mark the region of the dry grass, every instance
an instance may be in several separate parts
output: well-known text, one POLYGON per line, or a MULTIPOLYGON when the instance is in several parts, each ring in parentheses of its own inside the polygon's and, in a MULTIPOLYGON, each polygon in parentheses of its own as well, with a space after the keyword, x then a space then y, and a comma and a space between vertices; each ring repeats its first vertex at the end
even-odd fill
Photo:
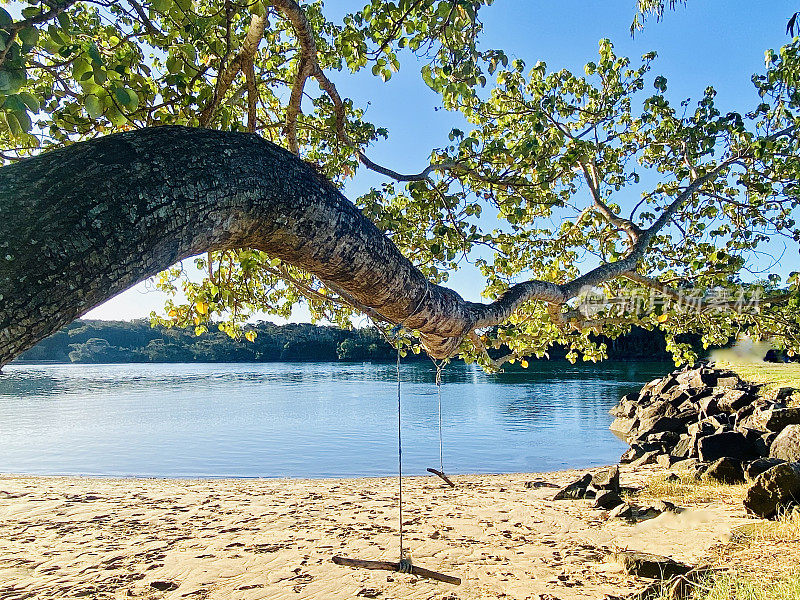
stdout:
POLYGON ((720 502, 727 504, 737 504, 742 502, 747 488, 746 484, 731 485, 703 479, 697 481, 693 474, 679 473, 680 478, 676 481, 668 480, 667 475, 661 475, 653 477, 634 495, 633 499, 646 500, 659 499, 669 501, 679 505, 699 505, 720 502))
POLYGON ((784 513, 778 518, 774 520, 759 520, 734 530, 732 542, 740 544, 796 543, 800 542, 800 510, 791 510, 784 513))
MULTIPOLYGON (((691 594, 686 600, 798 600, 800 596, 800 571, 795 570, 776 580, 766 580, 750 576, 734 571, 730 571, 712 575, 694 584, 691 594)), ((666 591, 653 600, 673 600, 666 591)))
MULTIPOLYGON (((686 600, 796 600, 800 598, 800 512, 793 511, 774 521, 757 521, 734 530, 731 543, 718 546, 708 558, 712 573, 693 584, 692 591, 686 600)), ((653 600, 672 600, 665 589, 660 596, 656 596, 653 600)))
MULTIPOLYGON (((767 397, 777 389, 781 387, 792 387, 800 391, 800 363, 790 363, 782 364, 759 362, 719 362, 718 366, 729 369, 737 373, 742 379, 755 384, 763 385, 761 394, 767 397)), ((793 396, 794 403, 800 403, 800 392, 796 392, 793 396)))

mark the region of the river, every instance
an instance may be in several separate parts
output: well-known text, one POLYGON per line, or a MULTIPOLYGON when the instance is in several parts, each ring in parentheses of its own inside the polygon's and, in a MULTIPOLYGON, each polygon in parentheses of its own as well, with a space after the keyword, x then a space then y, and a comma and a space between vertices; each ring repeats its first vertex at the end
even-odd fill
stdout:
MULTIPOLYGON (((353 363, 8 365, 0 379, 0 473, 177 477, 345 477, 390 475, 397 471, 397 388, 395 364, 353 363)), ((533 361, 528 369, 488 375, 476 367, 456 363, 445 368, 442 389, 442 432, 444 468, 447 473, 535 472, 614 463, 626 446, 606 429, 612 420, 607 411, 622 395, 671 370, 670 363, 603 363, 599 365, 533 361)), ((428 467, 439 467, 438 410, 433 365, 423 362, 402 364, 402 433, 404 473, 421 474, 428 467)))

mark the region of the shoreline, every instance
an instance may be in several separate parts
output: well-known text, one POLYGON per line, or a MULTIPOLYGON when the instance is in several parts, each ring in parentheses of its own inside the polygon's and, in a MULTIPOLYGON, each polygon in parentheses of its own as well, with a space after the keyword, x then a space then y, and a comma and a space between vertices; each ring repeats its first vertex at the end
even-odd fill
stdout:
MULTIPOLYGON (((183 481, 214 482, 260 481, 311 482, 327 481, 358 482, 364 480, 397 480, 398 474, 373 475, 301 477, 285 476, 268 476, 188 475, 184 476, 176 475, 113 475, 84 473, 74 474, 45 474, 22 472, 0 472, 0 481, 17 478, 28 479, 95 479, 107 481, 128 481, 132 480, 153 481, 183 481)), ((551 471, 509 472, 475 472, 459 473, 445 472, 450 477, 514 477, 556 475, 588 472, 617 465, 614 463, 568 468, 551 471)), ((436 476, 429 473, 407 474, 403 472, 403 481, 417 479, 432 479, 436 480, 436 476)))
MULTIPOLYGON (((647 551, 691 562, 699 561, 735 527, 748 521, 740 507, 713 502, 679 515, 665 515, 634 525, 608 517, 584 500, 552 501, 555 490, 594 468, 538 473, 453 475, 457 488, 446 487, 436 476, 404 476, 404 536, 416 565, 463 578, 459 587, 384 571, 368 571, 333 565, 333 555, 372 560, 397 560, 397 477, 317 479, 199 479, 0 475, 0 596, 10 600, 84 595, 93 598, 201 599, 346 598, 473 599, 494 598, 575 600, 627 594, 644 584, 626 575, 614 560, 614 551, 624 548, 647 551)), ((621 468, 623 486, 640 486, 661 471, 655 466, 621 468)))

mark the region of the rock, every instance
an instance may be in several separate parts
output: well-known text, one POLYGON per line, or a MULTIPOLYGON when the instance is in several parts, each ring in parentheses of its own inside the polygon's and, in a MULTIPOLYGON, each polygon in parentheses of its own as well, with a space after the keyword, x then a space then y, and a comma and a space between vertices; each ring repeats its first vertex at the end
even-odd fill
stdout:
POLYGON ((703 417, 706 417, 717 414, 720 412, 719 406, 717 397, 709 396, 703 398, 699 401, 698 406, 703 417))
POLYGON ((718 401, 719 408, 724 411, 730 413, 735 412, 752 402, 754 398, 748 394, 748 392, 741 390, 733 389, 727 391, 718 401))
POLYGON ((617 553, 616 558, 622 565, 628 575, 654 579, 669 579, 678 575, 683 575, 692 570, 692 567, 686 564, 678 562, 668 557, 641 552, 624 550, 617 553))
POLYGON ((667 376, 658 381, 658 383, 649 390, 652 397, 657 397, 662 395, 665 391, 678 384, 678 380, 672 375, 667 375, 667 376))
POLYGON ((635 429, 639 422, 638 418, 617 417, 612 423, 609 428, 613 433, 624 440, 633 433, 635 432, 635 429))
POLYGON ((744 501, 744 505, 747 511, 763 518, 773 518, 782 510, 800 499, 800 465, 796 463, 782 463, 771 468, 757 476, 747 492, 744 501))
POLYGON ((664 468, 669 468, 680 459, 670 454, 661 454, 656 457, 656 463, 660 466, 664 468))
POLYGON ((782 459, 774 458, 760 458, 748 463, 747 464, 744 471, 747 479, 751 481, 757 478, 760 474, 777 465, 786 462, 782 459))
POLYGON ((657 450, 646 452, 638 458, 630 463, 632 467, 633 466, 642 466, 655 463, 658 456, 663 453, 657 450))
POLYGON ((699 462, 699 461, 694 464, 692 468, 694 471, 694 475, 695 479, 700 480, 707 469, 710 465, 710 463, 704 462, 699 462))
POLYGON ((666 512, 679 513, 683 512, 684 509, 677 507, 675 504, 668 501, 660 500, 655 500, 648 506, 660 513, 666 512))
POLYGON ((675 473, 670 472, 665 478, 665 481, 669 483, 677 483, 680 481, 680 477, 675 473))
POLYGON ((698 370, 694 377, 689 382, 689 386, 697 390, 710 387, 715 387, 717 383, 717 373, 703 369, 702 370, 698 370))
POLYGON ((648 443, 657 443, 669 447, 673 447, 680 440, 680 434, 672 431, 665 431, 648 435, 645 441, 648 443))
POLYGON ((744 473, 741 461, 736 459, 725 456, 715 461, 707 468, 703 474, 704 478, 709 479, 723 483, 727 483, 732 484, 744 482, 744 473))
POLYGON ((168 581, 154 581, 150 583, 151 587, 159 591, 171 591, 176 589, 180 586, 174 582, 168 581))
POLYGON ((655 416, 648 419, 641 419, 637 429, 637 434, 639 438, 645 437, 651 434, 667 431, 682 433, 686 431, 686 428, 682 422, 672 417, 662 416, 655 416))
POLYGON ((678 461, 671 466, 677 471, 684 470, 690 470, 695 468, 699 461, 695 458, 689 458, 682 460, 678 461))
POLYGON ((584 499, 585 495, 592 478, 591 474, 587 473, 577 480, 559 490, 553 498, 553 500, 584 499))
POLYGON ((613 416, 618 417, 629 418, 634 417, 638 406, 637 402, 638 398, 638 394, 627 394, 621 398, 618 404, 608 412, 613 416))
POLYGON ((596 472, 591 475, 591 486, 597 490, 610 490, 618 493, 620 489, 620 476, 619 467, 615 465, 603 469, 596 472))
POLYGON ((632 446, 622 454, 619 460, 620 464, 627 464, 632 462, 642 456, 643 452, 640 451, 638 447, 632 446))
POLYGON ((729 431, 700 438, 698 442, 698 454, 702 462, 712 462, 723 457, 729 457, 736 458, 742 461, 757 458, 758 456, 752 444, 746 440, 742 433, 729 431))
POLYGON ((617 492, 609 490, 597 494, 593 507, 596 508, 608 510, 612 509, 624 503, 617 492))
POLYGON ((750 417, 749 421, 754 428, 775 432, 780 432, 790 425, 800 425, 800 408, 796 407, 788 408, 773 408, 762 411, 756 412, 750 417))
POLYGON ((795 462, 800 460, 800 425, 789 425, 780 432, 772 443, 769 454, 770 458, 778 458, 790 462, 795 462))
POLYGON ((718 377, 716 383, 716 387, 725 388, 734 388, 738 386, 741 382, 740 378, 735 375, 723 375, 718 377))
POLYGON ((654 417, 670 417, 677 414, 677 410, 668 401, 660 400, 662 401, 657 401, 640 411, 638 415, 641 422, 649 421, 654 419, 654 417))
POLYGON ((634 519, 633 508, 627 503, 623 502, 623 503, 617 506, 608 513, 608 518, 619 518, 624 519, 629 521, 634 519))
POLYGON ((796 390, 791 387, 781 387, 776 390, 775 395, 775 399, 779 401, 789 399, 793 394, 796 390))
POLYGON ((680 436, 679 440, 674 447, 671 453, 675 458, 689 458, 695 446, 695 441, 693 437, 686 434, 680 436))

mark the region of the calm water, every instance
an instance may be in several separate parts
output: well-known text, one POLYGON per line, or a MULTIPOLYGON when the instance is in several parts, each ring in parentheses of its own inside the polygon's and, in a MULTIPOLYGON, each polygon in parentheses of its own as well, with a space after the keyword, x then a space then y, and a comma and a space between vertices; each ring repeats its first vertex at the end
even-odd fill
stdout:
MULTIPOLYGON (((0 472, 157 476, 310 477, 365 476, 395 474, 397 465, 396 367, 387 364, 275 363, 265 364, 10 365, 0 377, 0 472)), ((443 377, 444 467, 450 473, 528 472, 613 463, 626 446, 607 430, 611 418, 606 411, 624 394, 671 369, 668 364, 618 363, 573 366, 563 363, 532 363, 528 371, 489 375, 471 366, 449 365, 443 377)), ((403 443, 405 472, 418 474, 439 466, 436 391, 431 364, 403 364, 403 443)))

